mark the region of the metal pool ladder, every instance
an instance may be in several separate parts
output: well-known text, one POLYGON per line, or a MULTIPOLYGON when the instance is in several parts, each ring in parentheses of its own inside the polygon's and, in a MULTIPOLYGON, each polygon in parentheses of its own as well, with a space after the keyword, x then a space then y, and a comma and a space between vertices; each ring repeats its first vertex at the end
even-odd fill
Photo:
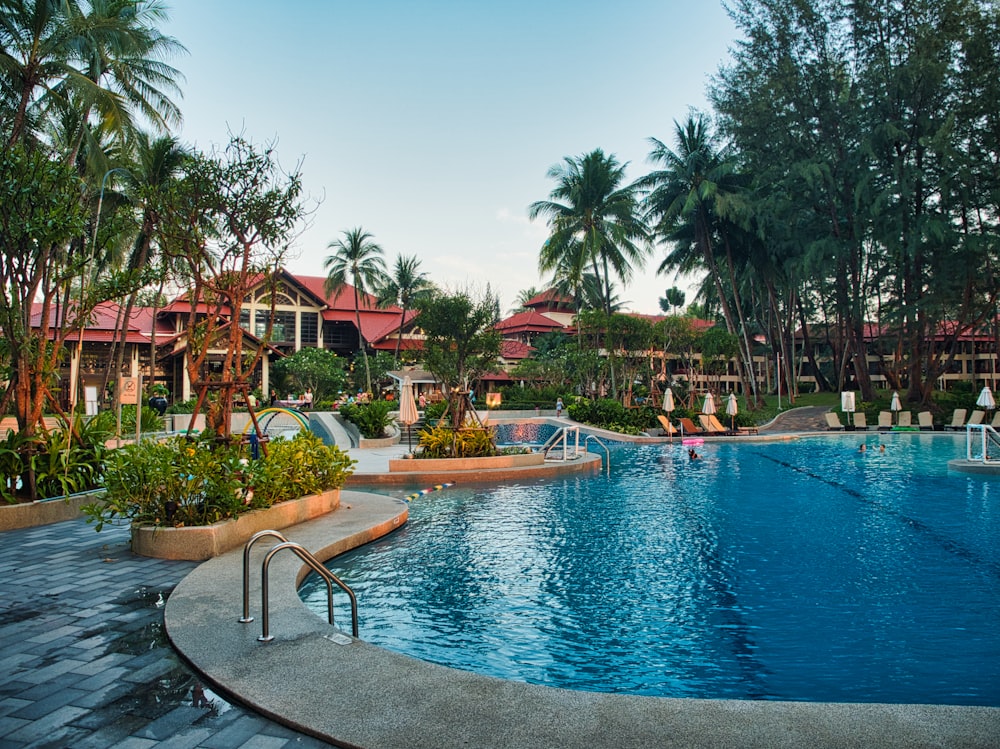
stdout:
POLYGON ((268 573, 270 561, 281 550, 290 549, 311 569, 323 578, 327 588, 328 614, 328 623, 334 626, 333 585, 337 585, 349 596, 351 608, 353 638, 359 638, 357 598, 350 587, 327 569, 307 550, 300 544, 288 541, 282 534, 273 530, 265 530, 257 533, 248 540, 244 547, 243 558, 243 615, 238 621, 242 623, 249 623, 255 621, 249 612, 250 583, 249 562, 251 549, 258 540, 267 537, 274 537, 281 541, 267 552, 262 564, 261 592, 262 596, 262 633, 257 639, 262 642, 268 642, 274 639, 269 632, 269 596, 268 573))

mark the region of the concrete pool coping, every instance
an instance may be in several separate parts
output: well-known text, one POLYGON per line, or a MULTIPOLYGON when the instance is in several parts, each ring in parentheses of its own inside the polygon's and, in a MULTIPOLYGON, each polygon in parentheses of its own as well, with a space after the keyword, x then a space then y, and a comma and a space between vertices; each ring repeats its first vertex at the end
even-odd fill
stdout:
MULTIPOLYGON (((225 692, 277 721, 340 746, 373 749, 407 747, 442 749, 477 747, 546 747, 571 749, 613 746, 619 749, 646 747, 844 747, 995 746, 1000 732, 1000 708, 929 705, 856 704, 654 698, 556 689, 487 677, 430 664, 347 637, 343 597, 337 598, 341 632, 308 610, 296 590, 306 570, 293 554, 274 556, 270 576, 270 630, 276 639, 261 644, 260 562, 270 544, 262 542, 252 555, 251 613, 258 620, 242 625, 242 550, 236 550, 202 564, 177 585, 166 605, 165 622, 170 641, 198 672, 225 692)), ((286 530, 285 535, 325 559, 397 529, 405 520, 407 504, 378 494, 344 491, 339 511, 286 530)))

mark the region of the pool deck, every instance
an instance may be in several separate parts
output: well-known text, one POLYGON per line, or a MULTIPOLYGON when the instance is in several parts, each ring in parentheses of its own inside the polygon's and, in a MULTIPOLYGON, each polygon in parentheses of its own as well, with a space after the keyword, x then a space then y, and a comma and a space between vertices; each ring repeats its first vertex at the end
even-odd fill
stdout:
MULTIPOLYGON (((657 699, 557 690, 473 675, 424 663, 357 641, 349 641, 306 609, 293 590, 302 568, 293 557, 276 557, 272 572, 271 643, 260 643, 259 580, 251 604, 257 623, 238 624, 241 605, 239 553, 233 553, 204 564, 150 559, 131 554, 127 527, 110 526, 99 534, 81 520, 4 532, 0 552, 0 747, 281 749, 330 745, 377 747, 773 747, 798 747, 1000 747, 1000 708, 657 699), (164 634, 164 624, 184 657, 180 658, 164 634)), ((287 534, 314 550, 337 548, 399 513, 400 502, 385 497, 344 492, 345 511, 293 528, 287 534)), ((397 449, 352 451, 359 472, 382 471, 397 449)), ((765 430, 772 434, 823 429, 783 422, 765 430)), ((338 626, 349 632, 345 606, 338 597, 338 626)))

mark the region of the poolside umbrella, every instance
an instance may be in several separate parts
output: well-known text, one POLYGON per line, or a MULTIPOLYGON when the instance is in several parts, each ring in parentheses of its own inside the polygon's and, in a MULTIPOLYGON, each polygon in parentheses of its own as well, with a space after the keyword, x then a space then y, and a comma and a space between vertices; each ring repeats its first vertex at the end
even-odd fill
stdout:
POLYGON ((735 417, 738 412, 738 406, 735 394, 730 392, 728 399, 726 410, 727 415, 730 415, 731 419, 731 429, 735 432, 735 417))
POLYGON ((898 423, 898 412, 902 410, 901 402, 899 396, 898 391, 894 391, 892 395, 890 406, 891 413, 892 411, 895 419, 898 423))
POLYGON ((707 392, 705 398, 703 405, 702 413, 707 414, 712 414, 716 413, 716 408, 714 400, 714 397, 711 392, 707 392))
POLYGON ((982 390, 976 402, 976 405, 987 410, 992 410, 996 408, 996 402, 993 394, 989 386, 985 386, 982 390))
MULTIPOLYGON (((661 409, 669 415, 675 408, 674 400, 672 390, 669 386, 666 389, 664 396, 664 401, 661 409)), ((672 430, 669 434, 670 441, 672 444, 672 430)))
POLYGON ((416 404, 414 399, 412 383, 409 376, 405 376, 401 388, 400 399, 399 422, 407 426, 408 442, 408 448, 412 454, 412 447, 411 426, 417 421, 419 417, 416 404))

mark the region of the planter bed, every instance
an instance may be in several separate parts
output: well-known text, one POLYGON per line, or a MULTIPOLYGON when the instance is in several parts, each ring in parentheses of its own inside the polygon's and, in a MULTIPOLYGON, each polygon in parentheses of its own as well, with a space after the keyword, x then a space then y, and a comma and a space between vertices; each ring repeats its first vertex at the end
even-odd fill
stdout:
POLYGON ((101 491, 84 493, 62 498, 56 498, 26 503, 0 504, 0 531, 39 526, 82 517, 81 507, 94 501, 101 495, 101 491))
POLYGON ((421 473, 439 471, 455 471, 533 466, 544 464, 544 457, 540 452, 531 454, 507 455, 473 458, 413 459, 389 459, 389 472, 421 473))
POLYGON ((307 521, 336 510, 340 504, 340 488, 323 493, 279 503, 267 509, 258 510, 207 526, 196 526, 179 528, 144 525, 133 525, 131 531, 132 551, 143 556, 167 559, 203 561, 220 555, 243 544, 256 533, 262 530, 278 530, 307 521))

